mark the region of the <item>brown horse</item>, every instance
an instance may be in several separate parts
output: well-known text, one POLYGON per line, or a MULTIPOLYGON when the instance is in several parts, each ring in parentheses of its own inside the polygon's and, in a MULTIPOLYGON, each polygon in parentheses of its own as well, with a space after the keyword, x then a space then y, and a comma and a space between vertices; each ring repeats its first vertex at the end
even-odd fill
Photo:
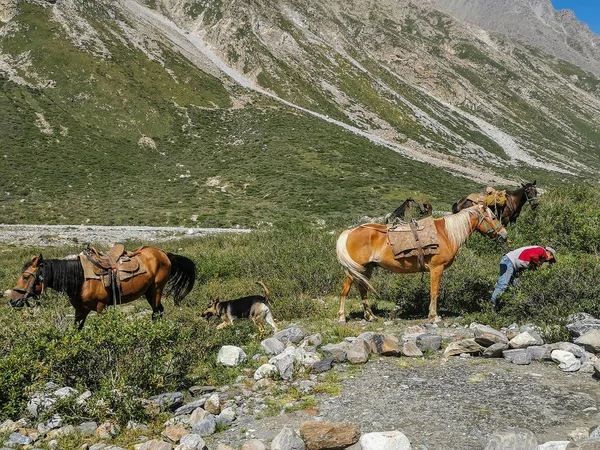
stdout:
MULTIPOLYGON (((345 308, 346 298, 353 282, 357 285, 363 302, 364 316, 368 321, 376 319, 367 300, 368 289, 375 291, 369 281, 375 267, 381 267, 386 270, 398 273, 416 273, 421 271, 418 256, 396 260, 386 236, 389 226, 377 224, 366 224, 342 232, 337 242, 337 259, 347 272, 342 288, 341 301, 338 317, 339 321, 345 322, 345 308)), ((479 205, 475 205, 456 214, 434 220, 439 244, 439 254, 425 256, 425 270, 430 272, 430 295, 429 318, 432 321, 438 320, 437 303, 440 281, 444 270, 452 264, 459 248, 475 230, 494 239, 506 241, 508 234, 502 225, 488 208, 479 205)))
MULTIPOLYGON (((78 258, 74 260, 44 259, 41 254, 34 257, 24 265, 16 286, 11 292, 10 305, 16 307, 29 305, 29 299, 39 297, 45 288, 50 288, 67 295, 71 304, 75 309, 75 323, 82 328, 88 315, 92 310, 101 313, 106 306, 112 303, 110 291, 105 288, 102 280, 85 279, 82 264, 78 258)), ((144 247, 135 253, 147 271, 121 283, 121 294, 120 303, 128 303, 144 295, 152 308, 154 318, 163 314, 164 308, 161 302, 162 296, 172 294, 177 305, 192 289, 195 281, 195 265, 189 258, 165 252, 153 247, 144 247)))
POLYGON ((407 198, 397 209, 385 216, 385 223, 395 222, 395 221, 404 219, 407 215, 412 217, 417 216, 422 217, 427 216, 432 214, 433 208, 430 202, 427 201, 419 202, 411 198, 407 198))
MULTIPOLYGON (((515 223, 523 207, 526 203, 530 204, 532 210, 536 209, 539 203, 538 194, 536 187, 536 180, 532 183, 521 184, 521 187, 513 191, 506 191, 507 200, 506 205, 502 208, 495 209, 493 205, 488 205, 497 216, 501 216, 501 220, 503 225, 515 223)), ((476 203, 467 198, 462 198, 452 205, 453 214, 459 211, 472 206, 476 203)))

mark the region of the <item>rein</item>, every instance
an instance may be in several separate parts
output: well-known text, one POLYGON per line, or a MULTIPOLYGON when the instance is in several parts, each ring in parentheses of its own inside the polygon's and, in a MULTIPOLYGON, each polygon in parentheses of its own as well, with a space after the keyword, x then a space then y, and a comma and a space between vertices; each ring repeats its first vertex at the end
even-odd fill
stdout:
POLYGON ((28 300, 30 298, 37 298, 43 293, 44 289, 43 277, 39 273, 39 267, 38 270, 34 272, 27 269, 21 272, 21 275, 28 274, 32 276, 32 281, 28 285, 27 289, 16 287, 13 288, 13 291, 23 294, 24 296, 22 299, 28 307, 32 307, 31 306, 28 300), (42 291, 38 294, 35 290, 35 286, 39 281, 43 282, 42 283, 42 291))

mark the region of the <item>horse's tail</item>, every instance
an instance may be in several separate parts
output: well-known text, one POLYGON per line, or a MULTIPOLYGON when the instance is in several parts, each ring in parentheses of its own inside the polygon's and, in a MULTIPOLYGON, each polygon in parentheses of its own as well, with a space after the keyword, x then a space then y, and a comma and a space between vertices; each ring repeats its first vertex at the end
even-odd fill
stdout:
POLYGON ((270 293, 266 285, 261 281, 257 281, 256 284, 260 285, 263 289, 265 292, 265 297, 268 302, 270 298, 270 293))
POLYGON ((460 211, 458 207, 458 201, 456 202, 452 205, 452 210, 453 214, 455 214, 459 212, 460 211))
POLYGON ((180 301, 187 296, 194 286, 196 275, 196 268, 194 262, 188 258, 183 256, 170 253, 166 253, 171 263, 171 271, 169 279, 167 283, 165 295, 173 295, 175 305, 179 305, 180 301))
POLYGON ((355 262, 350 256, 347 249, 347 241, 349 234, 354 230, 345 230, 340 236, 337 241, 336 248, 336 253, 339 263, 346 269, 347 273, 353 277, 356 283, 361 283, 376 294, 378 293, 363 274, 365 267, 355 262))

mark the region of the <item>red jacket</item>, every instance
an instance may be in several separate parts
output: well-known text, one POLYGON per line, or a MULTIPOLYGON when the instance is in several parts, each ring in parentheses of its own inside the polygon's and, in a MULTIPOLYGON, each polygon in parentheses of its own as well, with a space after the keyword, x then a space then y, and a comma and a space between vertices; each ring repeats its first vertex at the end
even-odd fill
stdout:
POLYGON ((546 261, 546 252, 545 248, 538 246, 530 246, 526 247, 523 247, 512 251, 506 254, 513 264, 516 270, 520 270, 528 268, 531 263, 537 266, 546 261))

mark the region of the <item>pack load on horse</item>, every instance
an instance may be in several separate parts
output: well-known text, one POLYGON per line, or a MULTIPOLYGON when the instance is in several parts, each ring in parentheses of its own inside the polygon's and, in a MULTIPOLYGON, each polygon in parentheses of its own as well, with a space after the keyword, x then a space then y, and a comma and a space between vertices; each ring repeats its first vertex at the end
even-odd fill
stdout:
POLYGON ((444 270, 452 264, 459 249, 475 230, 493 239, 497 239, 502 242, 509 238, 506 230, 490 210, 482 205, 475 205, 458 213, 437 219, 428 218, 411 225, 408 230, 394 230, 394 226, 369 223, 342 232, 338 239, 336 248, 338 261, 346 269, 347 275, 343 283, 338 320, 345 323, 345 305, 347 296, 352 284, 356 284, 362 298, 364 317, 368 320, 376 319, 370 307, 367 297, 368 289, 375 291, 369 281, 375 267, 381 267, 389 272, 406 273, 430 272, 430 296, 429 319, 433 321, 437 320, 437 302, 441 277, 444 270), (409 244, 404 248, 397 248, 393 243, 398 235, 409 244))
POLYGON ((66 294, 75 310, 75 321, 81 329, 90 311, 101 313, 106 306, 130 302, 144 295, 152 308, 154 318, 164 311, 161 301, 163 295, 173 295, 176 306, 191 291, 194 285, 196 271, 194 262, 183 256, 165 252, 153 247, 141 247, 131 252, 126 252, 123 244, 117 244, 106 253, 101 253, 90 246, 75 259, 53 259, 45 260, 42 255, 34 256, 24 265, 16 286, 11 292, 10 305, 16 307, 29 306, 29 299, 38 298, 46 287, 66 294))
POLYGON ((397 223, 395 222, 406 218, 421 217, 427 216, 432 214, 433 207, 432 207, 431 203, 425 200, 419 202, 411 198, 407 198, 397 209, 385 216, 385 223, 397 223))
POLYGON ((481 204, 487 206, 494 212, 497 217, 501 218, 502 224, 506 226, 510 223, 515 223, 523 207, 527 203, 531 204, 531 210, 535 210, 539 203, 536 181, 532 183, 521 184, 521 187, 513 191, 500 191, 496 190, 492 187, 488 187, 484 193, 473 193, 459 200, 452 205, 452 212, 456 213, 475 204, 481 204))

